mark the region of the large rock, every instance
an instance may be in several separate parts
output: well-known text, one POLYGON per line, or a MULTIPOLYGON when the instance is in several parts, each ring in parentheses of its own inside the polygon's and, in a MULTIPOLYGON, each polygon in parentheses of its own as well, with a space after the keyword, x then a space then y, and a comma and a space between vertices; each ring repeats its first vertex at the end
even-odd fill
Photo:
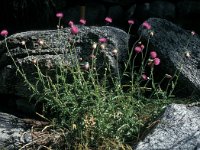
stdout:
POLYGON ((47 122, 39 120, 24 118, 22 119, 10 114, 0 112, 0 149, 3 150, 17 150, 22 149, 20 150, 29 149, 39 149, 44 146, 49 146, 50 144, 52 148, 58 148, 63 145, 64 141, 63 142, 64 138, 59 131, 53 134, 52 130, 45 130, 44 127, 48 126, 50 122, 47 122))
MULTIPOLYGON (((74 66, 75 59, 82 59, 80 63, 84 63, 88 62, 91 63, 92 45, 93 42, 98 42, 98 38, 107 38, 108 40, 107 44, 104 49, 99 49, 99 53, 96 58, 97 58, 97 68, 101 74, 106 66, 106 63, 111 65, 111 69, 113 72, 113 74, 117 73, 119 68, 120 68, 127 56, 129 36, 123 31, 119 29, 112 27, 107 26, 101 27, 93 27, 79 26, 79 32, 77 36, 72 35, 69 28, 64 29, 59 31, 55 30, 49 31, 32 31, 15 34, 7 38, 8 49, 18 65, 22 67, 28 78, 32 83, 36 83, 36 78, 35 74, 36 70, 34 66, 34 61, 38 62, 40 66, 45 72, 55 74, 54 69, 58 62, 65 61, 66 65, 74 66), (118 49, 118 57, 115 57, 112 52, 114 49, 118 49), (70 52, 70 42, 72 45, 74 40, 74 48, 72 52, 70 52), (22 41, 25 41, 26 47, 22 44, 22 41)), ((1 41, 0 44, 0 93, 5 94, 12 94, 24 97, 28 97, 30 94, 27 88, 24 84, 23 80, 16 75, 16 70, 15 66, 8 53, 5 46, 5 41, 1 41)))
POLYGON ((31 132, 30 134, 30 129, 31 127, 22 120, 12 115, 7 114, 5 113, 1 113, 0 111, 0 149, 12 150, 16 150, 20 148, 24 145, 32 141, 31 132))
MULTIPOLYGON (((159 77, 160 76, 164 76, 165 73, 173 75, 177 70, 177 75, 179 71, 180 73, 179 78, 176 90, 176 93, 183 96, 189 96, 195 93, 199 94, 200 88, 200 64, 199 60, 200 54, 200 40, 198 35, 192 35, 190 31, 185 30, 178 26, 164 19, 155 18, 151 18, 146 21, 152 26, 152 31, 154 32, 154 36, 150 40, 150 50, 155 50, 158 54, 161 60, 161 64, 159 70, 155 76, 159 77)), ((142 34, 142 39, 147 41, 149 36, 149 31, 141 26, 137 34, 142 34)), ((175 84, 175 79, 174 82, 175 84)))
POLYGON ((180 104, 172 104, 168 106, 160 120, 159 123, 155 129, 142 141, 138 143, 136 150, 178 150, 176 149, 183 150, 195 150, 200 149, 200 108, 196 106, 188 106, 180 104))

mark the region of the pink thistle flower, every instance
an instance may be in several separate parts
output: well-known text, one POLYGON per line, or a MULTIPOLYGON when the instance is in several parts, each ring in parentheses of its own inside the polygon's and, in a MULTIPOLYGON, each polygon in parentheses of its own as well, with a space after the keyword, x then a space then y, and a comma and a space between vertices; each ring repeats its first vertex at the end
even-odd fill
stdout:
POLYGON ((71 27, 75 24, 74 23, 73 21, 69 21, 68 25, 71 27))
POLYGON ((142 26, 147 29, 149 29, 147 30, 151 29, 151 26, 148 22, 144 21, 146 22, 143 22, 142 26))
POLYGON ((105 20, 107 23, 112 23, 112 18, 108 17, 106 17, 105 20))
POLYGON ((63 18, 63 16, 64 16, 62 12, 58 12, 60 13, 56 13, 56 17, 60 18, 59 19, 63 18))
POLYGON ((157 53, 155 51, 151 51, 150 53, 150 57, 153 59, 157 57, 157 53))
POLYGON ((154 60, 153 60, 155 65, 159 65, 160 63, 160 59, 158 58, 154 58, 154 60))
POLYGON ((148 78, 146 74, 142 74, 141 76, 143 80, 148 80, 148 78))
POLYGON ((72 26, 71 27, 71 33, 73 34, 77 34, 79 31, 78 27, 74 25, 72 26))
POLYGON ((145 47, 142 43, 140 46, 142 50, 145 48, 145 47))
POLYGON ((142 48, 140 46, 136 46, 134 50, 135 50, 136 53, 138 53, 142 52, 142 48))
POLYGON ((135 24, 134 23, 134 20, 128 20, 128 24, 131 25, 135 24))
POLYGON ((5 29, 1 31, 0 35, 6 37, 8 35, 8 31, 5 29))
POLYGON ((108 41, 107 40, 106 38, 100 38, 99 41, 100 43, 104 43, 108 41))
POLYGON ((80 19, 79 23, 83 25, 87 24, 86 23, 86 20, 84 19, 80 19))

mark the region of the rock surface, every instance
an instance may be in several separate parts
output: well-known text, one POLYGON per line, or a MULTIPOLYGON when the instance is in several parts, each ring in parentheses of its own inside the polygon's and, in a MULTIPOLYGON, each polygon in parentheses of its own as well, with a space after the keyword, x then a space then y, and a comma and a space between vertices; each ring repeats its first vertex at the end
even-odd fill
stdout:
MULTIPOLYGON (((176 94, 179 94, 181 96, 189 96, 192 94, 199 94, 200 88, 200 64, 199 60, 200 56, 200 37, 196 34, 192 36, 191 31, 185 30, 178 26, 164 19, 155 18, 151 18, 146 21, 152 26, 152 31, 154 32, 154 36, 150 40, 150 50, 155 50, 158 54, 161 60, 161 63, 158 74, 163 77, 165 73, 173 75, 177 70, 177 75, 180 70, 180 73, 177 87, 176 88, 176 94)), ((147 41, 149 37, 149 31, 141 26, 137 34, 142 34, 142 39, 147 41)))
MULTIPOLYGON (((78 35, 72 35, 69 28, 57 31, 58 30, 44 31, 31 31, 15 34, 7 38, 7 42, 9 51, 15 60, 17 64, 21 66, 26 74, 28 79, 32 82, 36 83, 35 73, 36 71, 34 63, 38 62, 39 66, 46 72, 53 73, 55 70, 56 63, 61 62, 61 60, 64 60, 65 65, 73 66, 74 60, 77 59, 83 64, 87 62, 91 63, 92 59, 90 56, 93 50, 92 47, 93 42, 98 43, 99 38, 105 38, 108 40, 104 49, 99 48, 99 53, 96 57, 97 61, 97 70, 98 68, 100 73, 109 63, 114 74, 116 74, 121 65, 127 58, 128 43, 129 37, 125 32, 119 29, 112 27, 107 26, 101 27, 93 27, 79 26, 79 31, 78 35), (114 49, 118 49, 118 57, 114 56, 112 52, 114 49), (71 51, 72 43, 74 48, 71 53, 71 51), (21 43, 26 42, 26 46, 21 43)), ((20 77, 16 75, 16 69, 14 64, 10 57, 5 45, 5 41, 0 41, 0 93, 5 94, 12 94, 24 97, 28 97, 30 93, 29 92, 23 81, 20 77)), ((101 45, 99 42, 99 46, 101 45)))
POLYGON ((1 113, 0 111, 0 149, 12 150, 16 150, 23 146, 25 144, 26 144, 32 140, 30 130, 30 126, 29 126, 22 120, 12 115, 7 114, 5 113, 1 113))
POLYGON ((171 104, 166 108, 165 112, 161 118, 159 123, 155 129, 142 141, 138 143, 136 150, 178 150, 176 149, 183 150, 196 150, 200 149, 200 107, 194 106, 192 106, 192 107, 180 104, 171 104))

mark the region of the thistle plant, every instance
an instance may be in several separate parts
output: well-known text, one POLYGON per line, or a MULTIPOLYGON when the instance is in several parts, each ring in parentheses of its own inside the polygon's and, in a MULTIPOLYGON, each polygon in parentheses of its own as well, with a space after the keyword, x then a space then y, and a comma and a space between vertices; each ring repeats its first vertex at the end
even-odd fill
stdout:
MULTIPOLYGON (((72 42, 67 43, 64 49, 67 48, 69 52, 63 52, 63 57, 49 64, 46 72, 41 66, 40 61, 33 58, 31 62, 35 69, 36 74, 35 78, 37 82, 32 82, 27 78, 26 73, 13 57, 7 44, 7 30, 2 30, 1 35, 5 37, 5 42, 8 53, 12 59, 17 71, 23 79, 25 84, 32 93, 31 99, 37 100, 37 103, 40 102, 44 105, 43 115, 50 120, 55 130, 59 128, 64 131, 65 142, 65 148, 72 149, 82 149, 113 148, 132 149, 129 145, 132 141, 137 141, 142 129, 146 123, 151 121, 162 109, 168 102, 165 100, 157 102, 142 98, 144 93, 148 90, 152 93, 151 97, 158 96, 155 98, 159 98, 158 94, 162 81, 167 78, 170 84, 173 77, 166 75, 160 83, 154 83, 154 70, 161 61, 155 51, 151 51, 148 58, 148 46, 151 35, 152 37, 151 25, 146 22, 143 23, 143 27, 150 31, 149 34, 149 39, 146 45, 141 42, 141 35, 132 48, 128 59, 125 63, 125 69, 121 72, 117 71, 117 76, 113 76, 110 64, 104 60, 103 61, 105 68, 100 68, 97 64, 97 60, 101 50, 105 48, 109 39, 102 37, 95 41, 91 44, 92 53, 88 56, 90 60, 84 62, 82 58, 74 57, 69 65, 65 59, 74 54, 77 54, 74 37, 79 36, 79 29, 72 20, 69 23, 71 35, 73 35, 72 42), (122 81, 124 77, 130 77, 130 82, 124 86, 122 81), (135 63, 137 57, 141 57, 142 59, 140 66, 136 66, 135 63), (145 68, 149 67, 151 71, 148 75, 145 68), (54 74, 54 75, 47 72, 50 67, 54 74), (128 87, 128 90, 124 90, 124 87, 128 87), (109 86, 111 82, 113 86, 109 86), (151 109, 146 108, 151 107, 151 109)), ((57 16, 59 20, 58 36, 61 36, 61 26, 60 22, 63 17, 63 13, 58 13, 57 16)), ((118 61, 119 50, 113 48, 112 53, 118 61)), ((112 18, 107 17, 105 20, 107 24, 112 22, 112 18)), ((133 19, 128 21, 130 26, 129 31, 134 23, 133 19)), ((81 25, 86 25, 86 20, 82 19, 80 21, 81 25)), ((24 40, 23 43, 26 49, 26 43, 24 40)), ((50 49, 52 46, 44 45, 50 49)), ((45 42, 40 41, 40 44, 45 44, 45 42)), ((32 57, 29 53, 27 57, 32 57)), ((165 98, 167 98, 167 93, 165 93, 165 98)))

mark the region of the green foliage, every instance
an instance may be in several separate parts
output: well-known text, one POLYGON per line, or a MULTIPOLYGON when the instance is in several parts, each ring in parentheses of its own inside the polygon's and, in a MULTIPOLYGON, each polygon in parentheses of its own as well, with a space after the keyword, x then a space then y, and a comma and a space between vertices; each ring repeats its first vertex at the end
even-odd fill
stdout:
MULTIPOLYGON (((151 66, 150 79, 146 81, 141 80, 141 76, 147 66, 147 51, 142 58, 142 62, 140 67, 136 72, 134 63, 135 59, 138 54, 136 54, 134 60, 128 59, 128 62, 126 62, 124 71, 122 75, 119 73, 114 77, 110 68, 110 64, 106 64, 107 68, 104 68, 104 71, 99 74, 96 63, 96 58, 92 59, 89 69, 86 65, 88 63, 82 64, 79 62, 78 58, 72 59, 73 66, 67 65, 65 63, 65 58, 57 62, 53 70, 54 75, 50 75, 41 69, 39 61, 32 64, 35 66, 37 75, 35 77, 37 82, 33 83, 27 77, 23 69, 16 63, 8 49, 9 54, 13 60, 18 72, 22 77, 32 93, 33 93, 32 98, 44 104, 44 115, 58 128, 64 128, 65 130, 66 146, 70 149, 98 149, 96 148, 103 149, 131 149, 127 144, 132 144, 133 141, 137 141, 144 126, 148 126, 163 109, 163 107, 170 102, 165 99, 160 99, 160 95, 165 98, 167 98, 168 91, 160 92, 160 83, 154 83, 154 78, 153 74, 154 66, 151 66), (157 99, 147 99, 144 95, 149 88, 151 91, 151 97, 157 99), (122 84, 122 78, 127 77, 131 80, 125 84, 122 84), (111 83, 114 86, 110 86, 111 83)), ((96 46, 95 55, 98 56, 100 45, 100 43, 96 46)), ((75 47, 71 46, 69 55, 76 52, 75 47)), ((133 48, 130 55, 130 58, 133 53, 133 48)))

